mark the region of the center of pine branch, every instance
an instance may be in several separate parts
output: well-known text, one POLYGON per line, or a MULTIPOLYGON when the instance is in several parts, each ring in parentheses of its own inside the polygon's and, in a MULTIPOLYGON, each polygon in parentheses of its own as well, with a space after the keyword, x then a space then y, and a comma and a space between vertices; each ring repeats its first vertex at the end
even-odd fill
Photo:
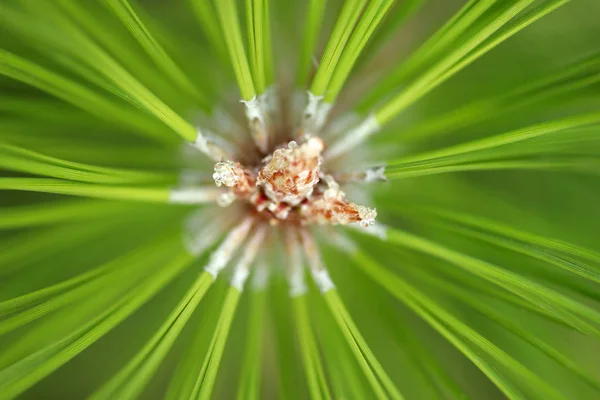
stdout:
POLYGON ((225 186, 231 189, 219 199, 219 204, 224 207, 237 200, 245 201, 253 211, 273 224, 284 222, 296 224, 328 224, 332 225, 358 223, 365 227, 373 224, 377 215, 375 209, 355 204, 347 200, 333 174, 322 171, 322 154, 325 149, 324 141, 315 136, 305 139, 301 144, 294 141, 276 147, 273 153, 263 158, 259 165, 247 166, 235 161, 226 160, 215 163, 213 178, 217 186, 225 186))

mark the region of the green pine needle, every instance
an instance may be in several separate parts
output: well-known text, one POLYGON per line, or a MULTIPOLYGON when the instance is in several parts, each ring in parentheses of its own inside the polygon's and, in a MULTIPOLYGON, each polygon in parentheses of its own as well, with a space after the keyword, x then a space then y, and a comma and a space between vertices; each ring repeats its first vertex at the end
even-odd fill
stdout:
POLYGON ((163 183, 173 181, 173 177, 158 173, 122 170, 111 168, 100 167, 58 159, 14 146, 0 143, 0 165, 3 169, 74 181, 103 184, 124 184, 131 183, 136 184, 163 183))
POLYGON ((361 335, 344 306, 339 296, 335 290, 331 290, 323 294, 333 316, 338 324, 361 366, 378 398, 386 398, 389 396, 394 399, 402 399, 403 397, 387 375, 361 335), (388 394, 383 391, 384 387, 388 394))
POLYGON ((323 19, 327 3, 327 0, 311 0, 308 5, 308 7, 301 51, 299 59, 299 65, 297 75, 297 83, 299 86, 304 85, 312 67, 314 54, 318 43, 320 29, 323 19))
POLYGON ((243 364, 241 380, 238 387, 237 398, 240 399, 256 400, 261 397, 260 392, 261 374, 263 366, 261 355, 265 347, 264 338, 265 316, 266 310, 267 294, 264 289, 256 289, 251 291, 251 297, 250 314, 254 317, 250 319, 248 328, 246 332, 247 341, 243 364))
POLYGON ((240 298, 241 292, 236 288, 230 287, 227 292, 219 318, 216 325, 215 330, 201 369, 198 374, 190 398, 206 399, 210 399, 213 390, 219 365, 221 361, 227 339, 233 318, 240 298))
POLYGON ((243 44, 241 31, 236 3, 233 0, 215 1, 215 7, 219 20, 233 69, 236 77, 242 100, 247 101, 251 99, 257 94, 253 81, 247 56, 243 44))
POLYGON ((394 2, 393 0, 383 0, 370 3, 366 8, 361 19, 346 46, 341 56, 334 72, 329 83, 325 97, 326 102, 333 103, 341 90, 353 67, 370 38, 373 34, 394 2))
POLYGON ((52 372, 59 366, 67 362, 96 341, 133 312, 169 282, 190 260, 189 255, 180 253, 179 257, 175 258, 161 273, 157 274, 142 285, 129 293, 123 296, 110 307, 86 324, 61 340, 54 343, 10 366, 0 371, 0 386, 3 396, 8 397, 16 396, 52 372))
POLYGON ((169 202, 169 189, 165 188, 110 186, 104 186, 92 184, 83 184, 74 182, 55 179, 35 178, 0 178, 0 190, 12 190, 29 191, 90 197, 96 198, 165 203, 169 202))
POLYGON ((307 308, 306 296, 302 295, 293 298, 294 314, 303 361, 310 394, 311 398, 318 399, 325 399, 329 400, 332 398, 323 372, 323 368, 313 331, 312 331, 307 308))
POLYGON ((271 40, 269 32, 268 12, 269 2, 264 0, 246 0, 246 9, 248 36, 249 61, 255 87, 257 94, 263 94, 267 86, 267 73, 266 66, 273 62, 267 54, 270 54, 271 40))
POLYGON ((311 93, 317 96, 322 96, 326 94, 332 78, 340 60, 342 54, 352 33, 353 29, 359 18, 366 3, 364 0, 349 0, 344 4, 329 40, 322 58, 316 72, 310 88, 311 93))
POLYGON ((176 83, 181 90, 188 92, 197 99, 206 107, 208 105, 208 101, 194 86, 181 69, 171 58, 152 35, 143 23, 127 0, 106 0, 106 4, 110 7, 144 49, 157 65, 160 68, 176 83))
POLYGON ((151 339, 136 355, 133 359, 110 380, 90 397, 95 400, 108 399, 121 396, 128 398, 138 397, 162 361, 213 282, 212 276, 206 272, 202 272, 179 304, 151 339))
POLYGON ((521 24, 509 29, 495 40, 492 37, 521 12, 533 2, 532 0, 513 1, 508 4, 499 12, 491 17, 489 21, 479 30, 472 32, 467 32, 468 38, 456 41, 460 44, 455 45, 455 49, 443 57, 400 94, 379 108, 375 113, 376 117, 380 124, 385 124, 413 103, 479 57, 540 17, 569 1, 565 0, 556 4, 552 3, 548 8, 543 8, 539 10, 521 24))

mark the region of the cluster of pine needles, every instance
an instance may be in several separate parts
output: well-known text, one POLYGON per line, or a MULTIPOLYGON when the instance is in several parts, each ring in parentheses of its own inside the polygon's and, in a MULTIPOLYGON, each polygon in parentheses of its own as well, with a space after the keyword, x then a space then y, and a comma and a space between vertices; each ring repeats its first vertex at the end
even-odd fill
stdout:
POLYGON ((129 0, 4 0, 0 2, 0 399, 209 399, 333 399, 596 399, 600 397, 600 46, 600 8, 595 0, 305 0, 184 0, 172 2, 129 0), (202 270, 218 240, 228 236, 226 227, 200 225, 198 234, 207 240, 191 254, 185 244, 185 227, 201 204, 173 204, 173 189, 211 172, 211 160, 183 148, 198 139, 198 127, 270 91, 285 95, 289 101, 308 92, 331 110, 330 118, 353 121, 330 149, 336 155, 367 147, 370 157, 386 167, 387 182, 360 187, 366 198, 372 197, 387 234, 378 237, 357 229, 342 229, 339 242, 317 233, 315 237, 336 287, 322 293, 310 282, 306 292, 290 297, 284 270, 303 268, 298 249, 274 249, 258 263, 245 292, 202 270))

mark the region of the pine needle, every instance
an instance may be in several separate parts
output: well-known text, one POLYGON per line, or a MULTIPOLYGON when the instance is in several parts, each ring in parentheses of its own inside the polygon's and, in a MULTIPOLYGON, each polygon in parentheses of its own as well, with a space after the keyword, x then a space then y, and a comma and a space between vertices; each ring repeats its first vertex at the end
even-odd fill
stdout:
POLYGON ((273 54, 273 49, 271 25, 271 4, 269 0, 265 0, 264 11, 264 31, 263 40, 265 71, 265 84, 267 88, 271 86, 275 83, 276 75, 275 70, 276 66, 275 62, 275 58, 273 54))
POLYGON ((487 317, 509 331, 530 344, 541 352, 557 362, 560 365, 577 375, 595 389, 600 391, 600 382, 581 367, 554 347, 524 328, 513 322, 510 318, 483 302, 471 293, 461 289, 461 288, 446 281, 443 282, 430 275, 420 272, 416 269, 411 269, 411 273, 419 275, 422 279, 435 286, 439 291, 449 293, 474 309, 479 311, 487 317))
POLYGON ((325 399, 329 400, 332 398, 323 371, 323 367, 309 317, 306 299, 306 295, 300 295, 292 298, 294 310, 295 323, 298 334, 298 338, 310 395, 312 399, 325 399))
POLYGON ((151 202, 168 203, 169 199, 169 188, 132 187, 116 186, 109 186, 90 184, 85 184, 74 182, 55 179, 35 178, 0 178, 0 190, 10 190, 29 191, 89 197, 107 199, 151 202))
POLYGON ((328 374, 331 380, 333 390, 337 398, 346 397, 369 398, 372 393, 359 366, 355 361, 352 350, 347 347, 342 345, 344 341, 343 335, 337 328, 334 321, 329 316, 328 310, 320 304, 316 305, 312 307, 319 319, 315 326, 317 334, 323 353, 328 374))
MULTIPOLYGON (((84 299, 89 296, 100 291, 104 288, 116 285, 120 282, 133 281, 139 280, 144 271, 134 268, 126 268, 135 263, 141 264, 161 254, 160 250, 164 251, 165 245, 158 246, 153 242, 152 247, 139 249, 139 250, 101 266, 89 273, 76 277, 69 281, 63 282, 61 288, 72 286, 81 282, 85 283, 68 291, 25 310, 20 310, 13 315, 8 316, 0 321, 0 334, 4 334, 43 316, 57 309, 84 299)), ((0 315, 2 315, 2 309, 13 310, 32 300, 32 298, 22 298, 0 303, 0 315)), ((42 292, 45 296, 48 291, 42 292)), ((33 296, 34 301, 38 296, 33 296)))
POLYGON ((241 293, 237 288, 229 287, 223 305, 217 324, 200 372, 196 379, 190 399, 195 398, 204 400, 210 399, 214 386, 218 370, 222 357, 229 332, 241 293))
POLYGON ((261 356, 265 347, 264 343, 265 314, 266 310, 267 294, 264 288, 255 288, 251 293, 248 328, 245 332, 246 337, 244 358, 240 381, 238 388, 237 395, 237 400, 257 400, 261 398, 260 382, 264 363, 261 356))
POLYGON ((367 2, 364 0, 350 0, 345 1, 327 45, 318 68, 311 84, 310 91, 314 96, 324 96, 334 75, 335 71, 352 32, 367 2))
POLYGON ((565 100, 571 98, 573 94, 600 82, 600 58, 598 54, 567 66, 554 73, 543 77, 530 83, 488 98, 479 99, 469 104, 446 113, 424 121, 402 132, 402 141, 424 140, 436 136, 448 134, 459 129, 470 126, 490 118, 497 118, 510 112, 534 105, 547 106, 544 102, 551 100, 565 100))
POLYGON ((429 91, 440 85, 461 70, 479 58, 483 55, 509 38, 543 17, 569 2, 571 0, 552 0, 542 5, 512 22, 505 30, 497 33, 492 36, 480 45, 471 53, 434 81, 430 85, 426 90, 429 91))
POLYGON ((600 323, 600 315, 596 311, 582 303, 557 292, 535 281, 496 266, 492 264, 450 249, 428 240, 399 230, 390 230, 388 234, 390 243, 411 248, 447 261, 499 286, 532 303, 541 309, 549 311, 575 329, 587 334, 600 335, 598 328, 581 319, 580 317, 591 318, 596 324, 600 323))
POLYGON ((456 165, 433 167, 399 167, 393 166, 386 176, 390 179, 398 179, 411 178, 430 175, 461 172, 478 171, 504 171, 519 170, 524 171, 528 170, 537 171, 564 171, 576 173, 598 175, 598 168, 600 165, 600 160, 596 159, 587 159, 583 157, 573 158, 569 159, 561 158, 554 160, 547 157, 542 160, 518 160, 470 163, 456 165))
MULTIPOLYGON (((158 94, 169 95, 169 100, 175 100, 182 97, 182 90, 173 90, 174 86, 167 80, 163 79, 150 61, 140 49, 135 41, 129 41, 130 36, 126 30, 122 30, 120 21, 113 21, 112 15, 103 13, 102 2, 91 4, 83 4, 76 0, 62 0, 56 4, 62 12, 66 13, 73 21, 77 21, 79 27, 84 30, 133 75, 158 94)), ((53 36, 59 39, 58 32, 65 34, 49 24, 53 36)), ((36 21, 38 25, 52 21, 48 18, 41 15, 41 20, 36 21)), ((34 39, 38 42, 42 42, 42 38, 38 36, 34 39)), ((64 42, 58 49, 63 48, 64 42)), ((121 91, 121 95, 128 96, 121 91)), ((73 48, 77 51, 77 45, 73 48)))
MULTIPOLYGON (((476 153, 492 149, 496 147, 503 146, 552 134, 563 131, 600 123, 600 113, 591 113, 547 122, 515 130, 510 132, 476 140, 471 142, 457 145, 419 155, 405 157, 402 163, 404 165, 417 165, 420 167, 437 167, 450 165, 457 162, 479 161, 480 156, 476 153)), ((392 169, 401 163, 390 165, 392 169)))
POLYGON ((215 6, 229 55, 234 71, 242 100, 248 101, 255 97, 257 93, 253 83, 252 75, 244 48, 236 3, 234 0, 223 0, 215 2, 215 6))
POLYGON ((328 86, 324 100, 329 103, 333 103, 337 97, 363 50, 371 37, 394 2, 394 0, 376 0, 367 5, 359 22, 342 53, 328 86))
POLYGON ((382 80, 365 98, 358 106, 361 111, 366 112, 387 95, 391 89, 399 86, 406 78, 420 69, 424 68, 428 62, 434 59, 442 53, 450 48, 453 43, 457 41, 462 34, 472 26, 474 22, 492 6, 495 0, 477 1, 479 0, 468 0, 458 12, 435 33, 412 55, 404 62, 398 64, 397 68, 382 80))
POLYGON ((479 216, 466 214, 448 210, 439 210, 428 209, 428 211, 433 212, 437 215, 475 228, 484 229, 497 234, 502 235, 517 241, 540 247, 550 253, 564 253, 572 257, 580 257, 590 261, 596 264, 600 264, 600 253, 594 251, 571 243, 560 240, 539 235, 512 227, 505 223, 499 221, 487 219, 479 216))
POLYGON ((301 355, 296 350, 296 344, 294 340, 295 331, 289 320, 290 314, 293 310, 289 295, 288 290, 283 284, 278 285, 272 285, 271 298, 274 301, 270 301, 272 316, 270 323, 274 332, 271 338, 274 342, 276 361, 275 368, 277 372, 275 379, 277 383, 277 393, 282 398, 300 400, 306 398, 308 394, 305 389, 305 384, 299 386, 295 383, 306 379, 300 363, 289 363, 288 360, 293 359, 300 359, 301 355))
POLYGON ((196 89, 194 85, 153 36, 135 12, 128 0, 105 0, 105 2, 114 12, 157 65, 164 72, 175 82, 182 91, 189 93, 205 107, 209 106, 209 100, 196 89))
POLYGON ((92 237, 104 235, 111 231, 111 225, 123 218, 115 217, 111 218, 105 218, 103 223, 75 226, 65 225, 28 233, 27 236, 23 234, 15 236, 9 239, 3 240, 0 255, 0 275, 12 273, 36 261, 53 256, 62 251, 66 251, 71 245, 80 246, 92 237), (26 236, 28 240, 23 240, 26 236))
POLYGON ((96 166, 63 160, 45 155, 29 150, 6 144, 0 143, 0 168, 15 171, 56 178, 89 183, 110 184, 133 184, 166 183, 175 181, 175 177, 164 174, 140 171, 133 171, 96 166))
MULTIPOLYGON (((408 87, 404 89, 401 93, 375 111, 376 118, 380 124, 384 125, 409 106, 443 82, 492 48, 496 46, 527 25, 519 25, 517 29, 510 29, 506 35, 501 35, 498 40, 492 40, 487 47, 485 42, 534 1, 532 0, 518 0, 504 7, 502 11, 488 21, 480 30, 469 35, 468 39, 463 41, 452 51, 424 73, 408 87), (476 51, 480 45, 483 51, 476 51)), ((544 8, 526 20, 531 24, 539 16, 545 15, 549 11, 544 8)), ((560 5, 565 3, 569 0, 563 0, 560 5)))
POLYGON ((105 218, 107 213, 117 213, 121 212, 126 213, 132 211, 132 205, 124 205, 112 202, 90 200, 86 201, 66 201, 0 208, 0 230, 5 229, 18 229, 28 227, 33 227, 61 222, 81 220, 88 220, 96 218, 105 218))
MULTIPOLYGON (((464 217, 460 214, 434 209, 425 211, 430 212, 443 218, 447 218, 454 223, 436 221, 432 222, 455 232, 469 236, 477 240, 481 240, 503 248, 517 252, 543 261, 549 265, 553 265, 571 273, 582 277, 593 282, 600 283, 600 264, 596 265, 588 265, 570 256, 560 254, 554 249, 547 247, 537 247, 530 241, 522 241, 517 238, 527 236, 527 233, 519 235, 511 235, 510 232, 515 232, 515 229, 508 228, 507 230, 499 229, 497 225, 478 221, 478 218, 467 215, 464 217), (468 227, 469 224, 472 228, 468 227)), ((586 249, 578 249, 577 246, 567 245, 577 253, 581 254, 586 249)))
MULTIPOLYGON (((194 326, 190 329, 193 333, 191 340, 172 375, 170 384, 164 399, 171 400, 176 400, 190 398, 196 378, 196 374, 191 374, 190 371, 198 371, 202 368, 203 360, 199 355, 204 354, 207 350, 214 331, 214 327, 218 318, 220 311, 219 307, 203 307, 201 312, 196 312, 201 316, 198 320, 194 322, 194 326)), ((223 293, 228 285, 223 281, 216 280, 208 295, 211 296, 203 301, 219 301, 222 297, 223 293)))
MULTIPOLYGON (((121 257, 89 271, 47 287, 26 294, 21 296, 0 302, 0 316, 6 315, 16 311, 35 304, 42 300, 62 292, 103 275, 118 267, 126 265, 129 260, 125 257, 121 257)), ((145 254, 148 249, 144 249, 140 254, 135 253, 136 257, 142 254, 145 254)), ((5 320, 1 321, 3 325, 5 320)))
POLYGON ((544 398, 564 399, 564 397, 545 382, 528 370, 507 354, 431 300, 406 283, 382 268, 364 254, 358 252, 355 256, 356 264, 392 294, 412 309, 435 329, 452 343, 486 374, 507 397, 513 399, 521 399, 526 397, 520 391, 495 370, 492 366, 482 359, 466 341, 470 342, 499 362, 503 364, 526 382, 532 393, 544 392, 544 398))
POLYGON ((138 131, 159 139, 165 141, 164 131, 158 129, 141 115, 103 97, 79 84, 14 55, 0 48, 0 74, 18 80, 47 92, 88 112, 103 119, 113 119, 127 126, 132 126, 138 131))
POLYGON ((67 18, 48 5, 38 7, 40 12, 47 12, 60 26, 75 44, 86 49, 86 57, 82 58, 89 66, 104 76, 127 94, 126 100, 130 101, 134 106, 142 108, 163 122, 184 139, 188 141, 195 141, 197 134, 196 129, 173 110, 140 82, 107 53, 97 45, 82 31, 67 18))
POLYGON ((255 88, 258 95, 264 93, 267 86, 267 63, 273 61, 267 59, 271 42, 268 30, 268 9, 269 5, 268 0, 246 0, 246 16, 248 36, 249 62, 255 88))
POLYGON ((358 70, 379 50, 386 44, 401 34, 401 30, 410 19, 415 16, 426 3, 426 0, 407 0, 400 2, 394 2, 391 10, 384 19, 384 23, 380 24, 374 33, 369 46, 365 47, 357 63, 358 70))
POLYGON ((324 297, 331 312, 339 327, 342 331, 363 371, 378 398, 383 399, 390 397, 394 399, 402 399, 403 397, 388 376, 369 348, 366 342, 358 330, 344 306, 336 290, 332 289, 324 293, 324 297), (384 391, 384 387, 387 393, 384 391))
POLYGON ((213 5, 211 1, 201 0, 188 0, 191 6, 203 32, 222 63, 229 66, 228 49, 226 43, 222 40, 223 34, 218 19, 214 17, 216 13, 213 5))
POLYGON ((214 281, 213 277, 208 273, 203 271, 192 285, 184 297, 153 336, 146 344, 132 359, 129 363, 125 366, 111 379, 93 394, 90 398, 95 400, 110 399, 117 397, 128 398, 137 398, 151 379, 193 313, 214 281))
POLYGON ((304 33, 302 41, 301 50, 299 57, 299 65, 297 71, 297 76, 296 81, 297 85, 301 87, 305 84, 313 64, 313 59, 318 43, 320 29, 322 24, 327 2, 327 0, 309 0, 308 7, 304 28, 304 33))
POLYGON ((110 307, 70 334, 24 359, 0 371, 0 386, 3 396, 13 397, 18 395, 71 359, 91 345, 111 330, 119 323, 130 315, 173 279, 190 261, 190 257, 181 250, 179 255, 173 258, 171 263, 158 273, 145 282, 141 282, 131 291, 123 296, 110 307))

